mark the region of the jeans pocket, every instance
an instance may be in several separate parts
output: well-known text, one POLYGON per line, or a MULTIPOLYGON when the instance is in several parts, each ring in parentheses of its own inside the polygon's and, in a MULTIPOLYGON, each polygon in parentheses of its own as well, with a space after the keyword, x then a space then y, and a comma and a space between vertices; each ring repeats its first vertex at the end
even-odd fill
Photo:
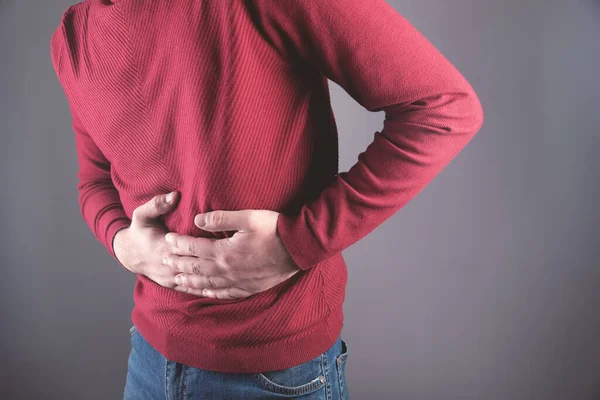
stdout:
POLYGON ((253 377, 260 387, 270 394, 279 394, 285 396, 291 395, 298 396, 305 395, 316 391, 324 386, 326 382, 326 378, 323 369, 323 361, 324 353, 308 361, 299 365, 290 368, 279 370, 260 373, 254 373, 253 377))
POLYGON ((345 371, 345 366, 348 355, 348 347, 346 342, 342 340, 342 349, 340 354, 336 358, 336 363, 337 373, 339 381, 340 394, 342 400, 348 400, 349 396, 346 382, 345 371))
POLYGON ((137 331, 137 329, 135 325, 132 325, 129 330, 130 334, 130 338, 131 336, 132 338, 137 331))

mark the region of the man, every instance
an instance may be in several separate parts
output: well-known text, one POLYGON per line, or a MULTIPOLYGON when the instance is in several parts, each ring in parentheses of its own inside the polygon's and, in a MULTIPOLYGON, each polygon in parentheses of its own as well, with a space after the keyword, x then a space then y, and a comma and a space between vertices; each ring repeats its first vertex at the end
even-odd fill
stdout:
POLYGON ((132 343, 124 397, 130 399, 176 398, 251 399, 290 397, 347 399, 349 395, 344 372, 349 347, 341 338, 347 270, 341 251, 362 238, 404 206, 446 166, 482 127, 483 113, 479 99, 466 79, 426 38, 384 0, 249 0, 203 1, 86 0, 68 8, 51 40, 52 61, 69 103, 78 156, 79 200, 82 215, 96 237, 125 270, 135 273, 132 343), (338 136, 329 96, 328 78, 337 83, 368 111, 385 111, 383 127, 348 172, 338 173, 338 136))

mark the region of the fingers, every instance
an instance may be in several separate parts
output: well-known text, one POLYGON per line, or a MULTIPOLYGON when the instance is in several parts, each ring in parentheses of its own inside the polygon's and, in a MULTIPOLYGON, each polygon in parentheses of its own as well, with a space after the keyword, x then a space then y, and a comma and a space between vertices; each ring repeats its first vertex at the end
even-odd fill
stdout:
POLYGON ((258 219, 259 219, 259 210, 248 209, 244 210, 234 210, 236 211, 218 210, 196 215, 193 222, 200 228, 207 231, 232 231, 249 232, 254 229, 258 219))
POLYGON ((172 271, 207 276, 226 276, 227 272, 223 267, 218 264, 216 260, 201 258, 203 257, 183 256, 175 254, 169 254, 163 258, 163 264, 169 267, 172 271))
POLYGON ((198 257, 206 259, 216 259, 216 249, 215 242, 222 239, 214 239, 199 237, 195 237, 187 235, 182 235, 175 232, 168 232, 165 236, 165 240, 170 244, 172 253, 179 255, 186 255, 198 257))
POLYGON ((228 278, 223 276, 218 276, 210 275, 208 276, 192 274, 187 274, 183 273, 175 276, 175 282, 177 285, 191 288, 200 289, 206 288, 209 289, 218 289, 228 287, 234 283, 228 278))
POLYGON ((177 286, 174 287, 175 290, 200 296, 224 299, 244 298, 250 296, 255 293, 234 286, 232 281, 228 278, 223 276, 208 276, 182 273, 175 276, 175 282, 177 286))
POLYGON ((139 223, 148 222, 171 210, 172 207, 175 203, 178 192, 176 191, 166 194, 156 195, 147 202, 135 208, 132 214, 132 223, 139 223), (171 195, 171 198, 169 202, 169 195, 171 195))
POLYGON ((176 286, 172 289, 182 292, 192 294, 197 296, 208 297, 203 294, 204 289, 199 289, 181 286, 176 286))
POLYGON ((245 298, 253 295, 254 293, 246 291, 242 289, 235 287, 230 287, 226 288, 216 289, 208 290, 210 289, 193 288, 182 286, 177 286, 173 289, 178 291, 193 294, 199 296, 222 299, 234 299, 245 298))

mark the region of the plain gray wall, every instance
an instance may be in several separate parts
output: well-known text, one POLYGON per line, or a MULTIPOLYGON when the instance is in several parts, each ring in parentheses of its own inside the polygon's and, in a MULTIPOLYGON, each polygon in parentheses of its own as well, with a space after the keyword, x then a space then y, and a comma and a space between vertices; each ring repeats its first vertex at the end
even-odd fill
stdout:
MULTIPOLYGON (((411 22, 465 75, 479 95, 485 114, 484 128, 439 176, 404 208, 361 241, 344 251, 349 270, 343 337, 349 345, 347 376, 351 399, 449 400, 484 399, 586 400, 600 398, 600 276, 599 228, 600 42, 600 6, 598 0, 454 0, 388 1, 411 22)), ((125 272, 97 242, 80 215, 76 189, 76 153, 67 102, 51 67, 49 37, 71 1, 0 0, 0 108, 2 184, 1 366, 0 399, 120 399, 125 381, 134 276, 125 272)), ((347 171, 382 126, 384 113, 369 113, 332 82, 332 95, 340 136, 340 170, 347 171)))

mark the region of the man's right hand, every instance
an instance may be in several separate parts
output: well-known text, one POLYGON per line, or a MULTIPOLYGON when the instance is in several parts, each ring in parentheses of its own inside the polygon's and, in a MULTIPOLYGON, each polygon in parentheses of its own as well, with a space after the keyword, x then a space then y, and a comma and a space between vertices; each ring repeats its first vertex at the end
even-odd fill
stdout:
POLYGON ((129 227, 119 230, 115 236, 113 245, 116 258, 125 268, 136 274, 142 274, 162 286, 173 289, 177 285, 174 278, 179 273, 163 263, 164 258, 170 254, 170 246, 165 240, 165 235, 169 232, 158 217, 172 210, 177 200, 178 192, 172 192, 173 196, 171 202, 167 201, 167 194, 158 195, 135 209, 132 214, 132 222, 129 227))

